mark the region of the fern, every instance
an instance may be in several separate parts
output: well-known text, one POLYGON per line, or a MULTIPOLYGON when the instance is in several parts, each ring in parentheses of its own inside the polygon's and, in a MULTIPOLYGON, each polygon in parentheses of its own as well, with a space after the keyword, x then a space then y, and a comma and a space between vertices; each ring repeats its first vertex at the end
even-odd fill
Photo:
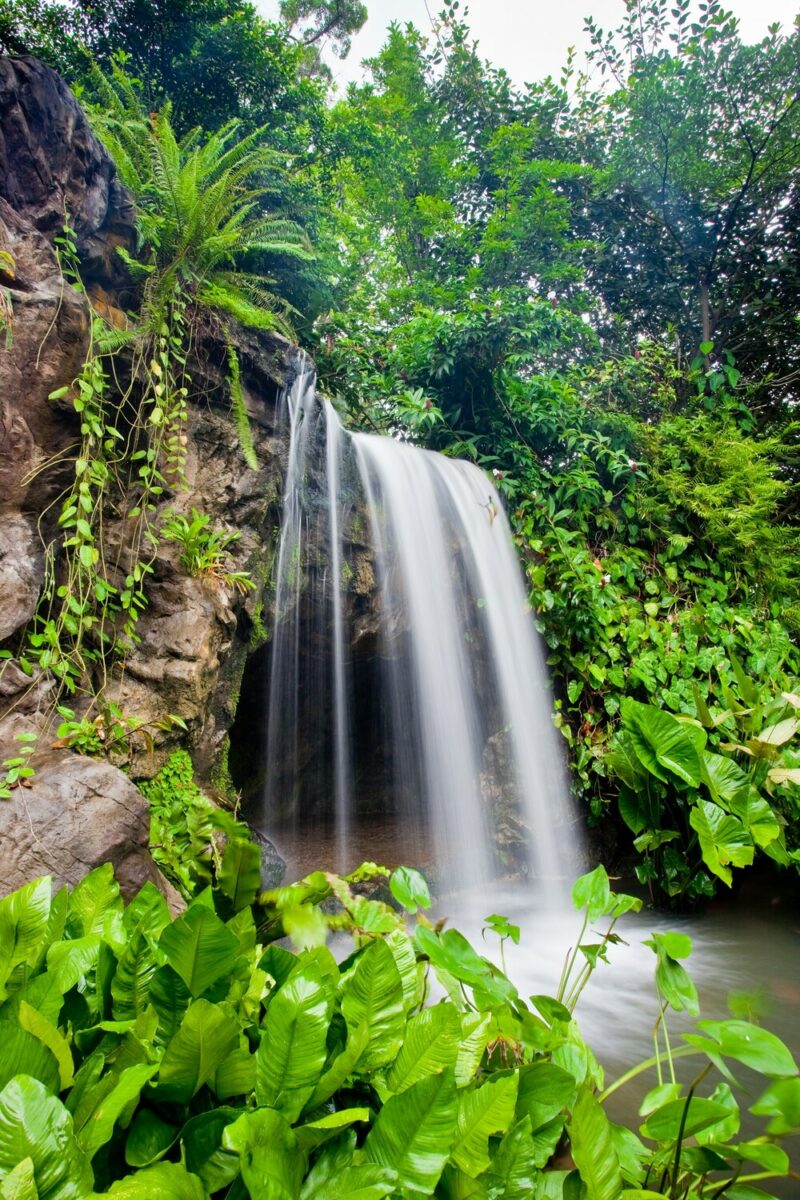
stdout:
POLYGON ((229 381, 232 411, 237 432, 244 459, 248 467, 255 471, 258 467, 258 462, 253 441, 249 419, 246 408, 241 382, 239 362, 235 349, 232 345, 228 345, 227 349, 229 372, 229 381))

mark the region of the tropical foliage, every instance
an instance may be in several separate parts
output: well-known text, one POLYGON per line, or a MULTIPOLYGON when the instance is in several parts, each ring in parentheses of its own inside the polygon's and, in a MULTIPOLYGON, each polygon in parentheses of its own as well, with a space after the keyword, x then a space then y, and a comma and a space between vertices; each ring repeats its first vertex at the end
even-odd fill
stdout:
MULTIPOLYGON (((655 1056, 608 1086, 572 1015, 582 987, 608 946, 616 920, 640 902, 612 892, 602 867, 576 882, 574 897, 585 921, 555 996, 521 997, 511 980, 457 931, 428 920, 429 890, 419 873, 400 867, 388 880, 396 908, 363 892, 389 872, 368 863, 348 878, 316 873, 297 884, 258 896, 258 858, 242 860, 233 842, 220 867, 216 889, 206 889, 174 920, 152 883, 125 906, 109 865, 92 872, 70 893, 41 878, 0 901, 0 1019, 5 1037, 0 1079, 0 1195, 31 1200, 89 1200, 93 1197, 284 1200, 413 1196, 614 1200, 662 1196, 751 1198, 769 1195, 754 1185, 790 1172, 781 1139, 798 1125, 800 1079, 790 1052, 776 1036, 744 1020, 701 1020, 673 1049, 665 1032, 669 1010, 698 1015, 696 992, 683 964, 692 946, 685 934, 656 934, 651 940, 662 1014, 655 1056), (642 1099, 639 1132, 613 1123, 604 1101, 648 1072, 658 1080, 642 1099), (742 1135, 735 1072, 744 1067, 758 1083, 750 1105, 764 1132, 742 1135), (679 1083, 673 1064, 686 1056, 700 1067, 690 1084, 679 1083), (330 932, 350 942, 337 959, 325 943, 330 932), (600 922, 605 930, 585 944, 586 929, 600 922)), ((515 929, 492 917, 501 938, 515 929)))
MULTIPOLYGON (((637 757, 635 785, 619 771, 637 704, 704 729, 707 753, 727 755, 772 814, 748 848, 790 864, 800 843, 792 741, 771 761, 753 754, 747 739, 771 722, 800 677, 796 388, 798 375, 797 177, 800 124, 800 31, 772 28, 752 46, 717 0, 629 0, 621 27, 608 32, 589 19, 586 67, 572 53, 561 76, 520 86, 482 59, 455 2, 435 19, 435 37, 395 23, 362 82, 337 99, 327 88, 319 48, 343 50, 365 15, 361 4, 282 3, 277 22, 265 22, 248 5, 163 3, 147 7, 159 20, 137 21, 127 0, 100 10, 32 0, 0 11, 1 44, 41 52, 80 88, 139 205, 142 246, 130 266, 143 288, 145 333, 135 354, 151 385, 131 441, 109 406, 108 382, 122 335, 96 324, 94 348, 75 393, 85 417, 82 471, 61 515, 71 566, 66 591, 39 620, 24 660, 49 667, 73 687, 89 673, 102 679, 107 649, 130 646, 146 594, 159 492, 179 478, 186 391, 185 350, 195 319, 275 325, 289 316, 318 363, 322 383, 353 425, 396 433, 452 455, 468 456, 492 474, 507 504, 554 679, 557 720, 570 748, 574 786, 595 823, 618 825, 622 853, 638 838, 639 872, 658 898, 693 902, 729 880, 725 861, 717 871, 691 817, 710 802, 750 828, 731 798, 712 793, 698 771, 661 778, 637 757), (142 453, 129 506, 137 527, 134 567, 122 588, 105 574, 95 531, 110 480, 142 453), (87 50, 112 78, 111 85, 88 64, 87 50), (635 814, 624 797, 642 792, 635 814)), ((234 352, 228 369, 231 401, 246 464, 255 459, 234 352)), ((194 537, 188 515, 169 526, 179 540, 194 537)))

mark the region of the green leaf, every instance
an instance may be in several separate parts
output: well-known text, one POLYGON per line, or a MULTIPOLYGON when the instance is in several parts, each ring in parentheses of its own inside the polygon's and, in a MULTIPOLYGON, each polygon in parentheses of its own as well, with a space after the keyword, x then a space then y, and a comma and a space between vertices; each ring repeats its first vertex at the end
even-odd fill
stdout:
POLYGON ((528 1200, 533 1195, 536 1170, 533 1159, 530 1118, 525 1116, 507 1130, 493 1156, 485 1178, 493 1197, 500 1197, 504 1200, 528 1200))
POLYGON ((157 1084, 158 1098, 185 1103, 205 1084, 211 1081, 220 1065, 238 1045, 239 1033, 238 1023, 219 1006, 204 999, 198 999, 189 1006, 178 1030, 169 1043, 160 1066, 157 1084))
POLYGON ((74 938, 97 934, 115 950, 121 950, 125 940, 123 928, 123 905, 118 884, 114 876, 113 864, 108 862, 93 870, 76 885, 69 897, 66 927, 69 936, 74 938))
POLYGON ((752 864, 754 853, 754 847, 749 835, 742 822, 711 802, 701 800, 690 812, 690 823, 698 834, 704 864, 730 887, 733 876, 727 865, 744 866, 752 864))
POLYGON ((449 1155, 456 1129, 457 1107, 453 1073, 447 1070, 442 1073, 423 1079, 400 1094, 392 1097, 385 1103, 364 1145, 364 1156, 367 1161, 396 1170, 398 1174, 398 1190, 402 1193, 403 1189, 428 1195, 433 1193, 449 1155))
POLYGON ((193 997, 198 997, 221 977, 231 973, 240 953, 237 939, 211 910, 201 905, 194 905, 164 930, 158 943, 169 964, 181 978, 193 997))
POLYGON ((365 1024, 349 1031, 346 1045, 333 1060, 328 1069, 324 1072, 305 1106, 308 1111, 313 1111, 337 1092, 354 1071, 369 1042, 369 1028, 365 1024))
POLYGON ((255 843, 241 838, 234 838, 228 841, 223 857, 218 878, 218 887, 231 901, 234 912, 238 912, 252 904, 261 886, 261 851, 255 843))
POLYGON ((745 1021, 729 1019, 721 1021, 705 1020, 698 1022, 698 1028, 718 1044, 720 1053, 768 1076, 778 1078, 797 1075, 797 1067, 789 1050, 775 1034, 745 1021))
POLYGON ((261 1108, 243 1115, 225 1129, 223 1136, 223 1146, 239 1154, 242 1177, 252 1200, 296 1200, 305 1169, 305 1157, 289 1124, 281 1114, 267 1108, 261 1108))
POLYGON ((37 1080, 25 1075, 19 1075, 5 1086, 0 1094, 0 1176, 5 1175, 25 1160, 32 1160, 39 1200, 84 1200, 92 1190, 93 1178, 89 1163, 74 1137, 72 1118, 62 1103, 37 1080))
POLYGON ((223 1145, 223 1140, 225 1129, 241 1116, 242 1110, 230 1107, 221 1107, 211 1111, 199 1114, 188 1121, 181 1132, 181 1141, 184 1151, 187 1169, 200 1177, 207 1191, 212 1194, 230 1185, 240 1173, 239 1155, 223 1145))
POLYGON ((735 795, 730 801, 730 810, 740 818, 755 844, 763 849, 781 836, 781 826, 771 806, 754 788, 748 787, 735 795))
POLYGON ((487 1043, 491 1036, 492 1018, 490 1013, 483 1014, 470 1012, 463 1015, 455 1068, 455 1078, 457 1087, 463 1087, 470 1083, 477 1072, 484 1055, 487 1043))
POLYGON ((706 740, 705 732, 701 728, 679 721, 672 715, 654 706, 643 704, 626 697, 621 706, 623 721, 637 756, 644 767, 663 782, 670 783, 670 776, 675 776, 691 786, 699 787, 702 771, 702 753, 706 740))
POLYGON ((592 871, 579 877, 573 886, 572 893, 573 904, 579 911, 586 908, 589 921, 593 922, 608 912, 612 904, 610 884, 606 870, 600 865, 592 871))
POLYGON ((787 1133, 800 1131, 800 1078, 778 1079, 762 1094, 750 1110, 753 1114, 772 1118, 767 1127, 767 1133, 773 1136, 781 1136, 787 1133))
POLYGON ((51 900, 52 884, 49 876, 31 882, 0 901, 0 990, 0 1000, 17 986, 14 982, 15 970, 21 966, 36 967, 46 947, 51 900))
POLYGON ((370 943, 360 954, 351 973, 344 980, 341 985, 342 1011, 349 1032, 363 1026, 367 1028, 369 1040, 358 1065, 361 1070, 374 1070, 393 1061, 401 1046, 405 1025, 402 981, 392 953, 385 942, 376 940, 370 943))
POLYGON ((344 1130, 357 1123, 368 1123, 372 1112, 367 1107, 342 1109, 317 1119, 295 1127, 294 1132, 300 1148, 307 1153, 340 1134, 344 1130))
POLYGON ((399 1093, 425 1077, 455 1066, 461 1029, 458 1011, 451 1003, 446 1002, 423 1010, 408 1021, 401 1051, 391 1068, 387 1077, 387 1085, 392 1092, 399 1093))
POLYGON ((115 1020, 135 1019, 151 1003, 150 988, 154 977, 163 960, 163 955, 155 946, 152 938, 145 928, 139 926, 130 934, 119 960, 111 986, 112 1012, 115 1020))
POLYGON ((158 1069, 158 1064, 136 1064, 121 1071, 112 1089, 104 1095, 98 1096, 98 1101, 94 1107, 88 1110, 80 1127, 76 1127, 76 1136, 79 1144, 89 1158, 93 1157, 97 1150, 111 1139, 115 1124, 131 1105, 133 1101, 137 1101, 145 1084, 152 1078, 158 1069))
POLYGON ((48 1091, 57 1094, 60 1089, 60 1079, 59 1066, 55 1056, 46 1044, 23 1028, 18 1021, 0 1020, 0 1043, 3 1052, 0 1058, 0 1086, 4 1086, 18 1075, 27 1075, 36 1079, 44 1085, 48 1091))
POLYGON ((729 801, 741 790, 749 787, 749 776, 732 758, 705 751, 702 758, 703 776, 703 781, 708 787, 716 801, 729 801))
POLYGON ((149 1108, 139 1108, 134 1117, 127 1137, 125 1149, 125 1162, 132 1167, 145 1167, 151 1165, 164 1155, 177 1139, 181 1132, 179 1128, 164 1120, 149 1108))
POLYGON ((107 1194, 119 1200, 207 1200, 206 1193, 199 1178, 189 1173, 183 1165, 178 1163, 160 1163, 138 1171, 112 1184, 107 1194))
POLYGON ((697 1133, 726 1119, 730 1114, 729 1107, 725 1104, 692 1095, 687 1107, 687 1099, 680 1099, 669 1102, 651 1113, 641 1128, 642 1135, 660 1143, 670 1144, 676 1142, 686 1110, 686 1116, 683 1132, 684 1138, 692 1137, 697 1133))
POLYGON ((31 1158, 26 1158, 0 1181, 0 1200, 39 1200, 39 1194, 36 1187, 33 1162, 31 1158))
POLYGON ((517 1098, 518 1077, 516 1073, 494 1076, 476 1089, 463 1090, 458 1093, 458 1113, 456 1134, 451 1153, 452 1161, 470 1177, 477 1177, 488 1167, 490 1159, 487 1141, 491 1135, 505 1131, 512 1122, 517 1098))
MULTIPOLYGON (((327 1055, 327 1034, 331 1016, 328 992, 316 963, 312 961, 300 966, 278 990, 270 1001, 256 1058, 256 1096, 259 1104, 267 1105, 281 1112, 292 1122, 296 1120, 320 1079, 327 1055)), ((390 952, 384 947, 393 967, 390 952)))
POLYGON ((542 1061, 523 1066, 520 1070, 519 1086, 516 1107, 517 1116, 529 1116, 531 1131, 535 1130, 548 1123, 570 1105, 575 1095, 577 1086, 574 1076, 553 1063, 542 1061))
POLYGON ((394 871, 390 878, 390 888, 393 896, 407 911, 413 914, 420 908, 429 908, 431 903, 430 895, 427 883, 421 873, 411 868, 401 866, 394 871))
POLYGON ((657 955, 656 982, 660 992, 676 1012, 686 1011, 695 1016, 699 1014, 699 1003, 696 988, 687 971, 675 960, 688 956, 691 951, 691 941, 686 935, 671 933, 655 933, 644 944, 653 948, 657 955))
MULTIPOLYGON (((72 1086, 74 1067, 71 1049, 65 1037, 44 1015, 25 1001, 21 999, 18 1010, 18 1019, 20 1026, 46 1046, 58 1062, 59 1080, 58 1090, 62 1091, 72 1086)), ((0 1042, 4 1047, 4 1057, 6 1052, 4 1042, 0 1042)))
POLYGON ((590 1088, 584 1086, 580 1090, 567 1127, 570 1138, 572 1155, 586 1189, 588 1200, 618 1200, 623 1187, 621 1172, 610 1123, 602 1107, 590 1088))
POLYGON ((359 1165, 351 1165, 331 1176, 320 1180, 316 1185, 308 1186, 310 1178, 306 1181, 300 1194, 300 1200, 380 1200, 394 1193, 397 1179, 396 1171, 375 1164, 367 1163, 359 1165))

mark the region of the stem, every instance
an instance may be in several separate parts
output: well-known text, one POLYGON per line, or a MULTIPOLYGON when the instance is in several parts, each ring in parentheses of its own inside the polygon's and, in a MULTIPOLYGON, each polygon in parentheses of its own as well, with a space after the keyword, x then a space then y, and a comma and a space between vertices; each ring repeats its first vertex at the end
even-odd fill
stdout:
MULTIPOLYGON (((623 1074, 601 1093, 598 1099, 603 1102, 621 1087, 640 1074, 656 1066, 662 1061, 667 1061, 667 1055, 658 1054, 641 1062, 623 1074)), ((682 1046, 673 1052, 672 1058, 676 1059, 696 1055, 702 1055, 703 1051, 692 1046, 682 1046)))

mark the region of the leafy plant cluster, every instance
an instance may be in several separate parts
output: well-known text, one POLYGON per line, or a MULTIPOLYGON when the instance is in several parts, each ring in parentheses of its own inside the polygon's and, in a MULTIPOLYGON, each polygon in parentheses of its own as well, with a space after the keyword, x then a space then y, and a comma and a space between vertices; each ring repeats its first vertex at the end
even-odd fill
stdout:
POLYGON ((731 886, 732 868, 750 866, 758 849, 783 866, 798 862, 800 851, 786 848, 787 829, 794 835, 798 821, 797 787, 800 783, 800 756, 793 742, 800 726, 797 715, 800 699, 793 691, 772 695, 765 686, 759 690, 738 667, 739 687, 722 685, 727 708, 712 708, 697 694, 697 716, 679 718, 662 709, 627 698, 623 700, 621 730, 606 763, 621 783, 618 801, 621 817, 636 836, 634 844, 642 856, 636 875, 654 891, 690 899, 713 894, 712 875, 731 886))
MULTIPOLYGON (((605 1088, 602 1071, 571 1014, 585 981, 614 939, 614 922, 640 902, 612 892, 602 867, 575 883, 574 899, 584 913, 583 929, 567 960, 557 996, 524 999, 505 974, 458 933, 424 916, 431 899, 422 876, 400 867, 389 880, 398 909, 363 894, 364 884, 389 873, 368 863, 348 878, 316 873, 289 887, 258 896, 258 866, 225 858, 215 888, 205 888, 175 920, 151 883, 125 906, 109 864, 90 873, 71 893, 42 878, 0 901, 3 1058, 0 1068, 0 1192, 5 1200, 86 1200, 101 1195, 158 1200, 200 1200, 212 1196, 274 1200, 407 1196, 621 1200, 658 1196, 751 1199, 769 1194, 753 1185, 791 1171, 780 1139, 797 1126, 800 1083, 790 1052, 773 1034, 743 1020, 701 1021, 672 1049, 664 1024, 669 1008, 697 1013, 696 992, 682 964, 691 947, 684 934, 653 935, 661 1007, 655 1056, 605 1088), (603 1103, 620 1088, 655 1067, 658 1082, 643 1098, 639 1133, 611 1122, 603 1103), (764 1134, 742 1138, 735 1075, 743 1065, 760 1078, 752 1113, 767 1120, 764 1134), (690 1055, 702 1065, 688 1087, 676 1078, 675 1062, 690 1055), (324 944, 331 933, 350 942, 338 960, 324 944), (600 922, 606 931, 586 942, 588 928, 600 922), (721 1079, 706 1096, 712 1069, 721 1079)), ((503 938, 520 934, 496 914, 486 924, 503 938)))
POLYGON ((196 783, 191 758, 185 750, 175 750, 153 778, 140 784, 140 789, 148 801, 150 818, 150 852, 155 862, 186 898, 190 898, 235 869, 255 887, 260 883, 259 851, 251 839, 249 829, 230 812, 214 803, 196 783))
MULTIPOLYGON (((520 88, 483 60, 455 6, 442 12, 434 42, 412 29, 393 28, 365 83, 333 110, 333 121, 352 146, 350 162, 338 175, 343 200, 338 228, 347 249, 338 310, 319 320, 317 357, 324 383, 362 427, 395 432, 480 465, 492 476, 507 504, 554 677, 558 722, 571 747, 575 785, 598 823, 614 812, 617 783, 607 761, 626 699, 694 717, 696 696, 725 710, 721 687, 733 678, 735 659, 758 690, 792 692, 800 669, 796 645, 798 624, 796 427, 785 399, 794 385, 798 327, 771 306, 797 284, 794 265, 765 231, 797 212, 793 179, 800 86, 797 31, 771 30, 760 45, 746 47, 720 4, 629 3, 620 29, 606 33, 589 21, 589 68, 582 74, 571 56, 561 77, 520 88)), ((777 804, 790 851, 799 844, 791 782, 777 804)), ((695 862, 696 832, 666 819, 665 830, 680 830, 668 854, 695 862)), ((692 893, 693 871, 662 881, 675 900, 692 893)))

